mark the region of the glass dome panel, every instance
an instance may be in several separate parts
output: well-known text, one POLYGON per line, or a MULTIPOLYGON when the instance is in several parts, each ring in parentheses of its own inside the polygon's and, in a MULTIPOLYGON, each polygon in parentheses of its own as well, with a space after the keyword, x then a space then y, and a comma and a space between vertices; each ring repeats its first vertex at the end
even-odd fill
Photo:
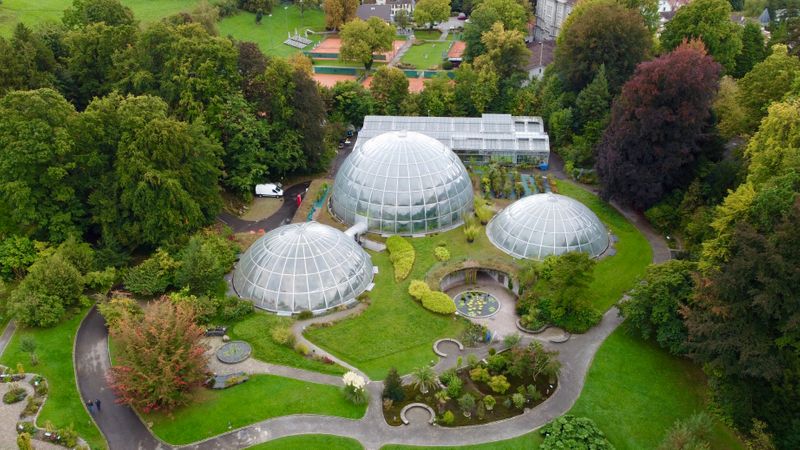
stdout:
POLYGON ((560 254, 572 251, 581 251, 596 257, 605 252, 609 244, 608 231, 592 211, 577 200, 561 195, 548 193, 529 196, 516 201, 495 216, 485 228, 490 240, 496 247, 517 258, 542 259, 551 254, 560 254))
POLYGON ((418 234, 435 232, 460 224, 463 214, 472 209, 473 200, 471 180, 463 164, 453 152, 437 140, 422 134, 413 132, 388 132, 375 137, 358 146, 342 165, 335 179, 331 203, 331 212, 345 223, 352 224, 366 217, 369 231, 388 234, 418 234))
POLYGON ((253 301, 254 306, 274 312, 297 313, 304 310, 323 311, 351 301, 367 288, 372 279, 372 262, 368 254, 350 237, 332 227, 314 222, 282 226, 269 232, 257 240, 241 257, 234 272, 233 285, 239 296, 253 301))

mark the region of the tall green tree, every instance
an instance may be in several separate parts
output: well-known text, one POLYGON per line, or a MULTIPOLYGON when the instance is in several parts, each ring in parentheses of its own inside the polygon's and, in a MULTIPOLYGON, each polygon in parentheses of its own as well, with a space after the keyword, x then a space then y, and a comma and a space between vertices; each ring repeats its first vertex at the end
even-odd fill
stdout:
POLYGON ((619 0, 620 3, 628 8, 638 11, 642 16, 645 24, 652 33, 655 33, 658 29, 660 22, 659 4, 658 0, 619 0))
POLYGON ((68 54, 64 61, 66 78, 65 89, 68 98, 80 109, 84 109, 94 97, 101 97, 112 90, 115 59, 116 54, 135 42, 137 30, 136 26, 130 25, 109 26, 102 22, 90 24, 70 32, 66 36, 64 40, 68 54))
POLYGON ((788 54, 788 49, 782 45, 775 45, 772 54, 763 61, 755 65, 738 83, 740 91, 739 101, 744 107, 746 111, 746 122, 745 127, 749 132, 753 132, 757 129, 762 118, 766 116, 768 109, 773 102, 780 101, 791 91, 800 78, 800 59, 788 54))
POLYGON ((370 70, 374 61, 374 54, 391 50, 395 32, 393 27, 377 17, 371 17, 366 21, 356 19, 344 25, 340 33, 341 41, 340 58, 344 60, 356 61, 362 63, 366 70, 370 70))
POLYGON ((730 20, 731 6, 727 0, 696 0, 678 10, 674 17, 666 25, 661 37, 661 43, 665 50, 676 49, 684 40, 698 39, 702 40, 711 56, 722 65, 726 73, 734 73, 737 55, 742 51, 741 28, 730 20))
MULTIPOLYGON (((482 56, 473 64, 463 63, 456 72, 454 92, 454 105, 460 116, 477 116, 488 111, 498 95, 500 78, 493 64, 482 56)), ((441 101, 447 101, 444 97, 441 101)))
POLYGON ((418 110, 420 115, 431 116, 445 116, 454 115, 455 95, 455 89, 452 82, 449 77, 442 73, 424 82, 425 88, 419 95, 418 102, 418 110))
POLYGON ((435 23, 445 21, 449 18, 450 12, 450 0, 419 0, 414 7, 413 16, 415 22, 419 25, 428 25, 431 30, 435 23))
POLYGON ((506 29, 501 22, 495 22, 490 29, 481 36, 481 41, 487 51, 475 60, 476 67, 485 64, 491 64, 501 80, 507 79, 524 72, 531 54, 524 41, 524 35, 517 29, 506 29))
POLYGON ((122 5, 119 0, 73 0, 72 5, 64 11, 62 21, 68 28, 81 28, 91 24, 103 23, 111 27, 123 25, 135 25, 134 15, 130 9, 122 5))
POLYGON ((376 103, 377 113, 385 115, 397 115, 401 113, 401 108, 403 103, 409 95, 408 88, 409 84, 408 79, 402 71, 396 68, 387 66, 381 66, 376 71, 372 79, 370 87, 370 92, 376 103))
POLYGON ((744 76, 757 64, 764 60, 767 55, 767 50, 765 45, 763 33, 759 25, 753 22, 748 21, 742 32, 742 51, 736 56, 735 65, 735 70, 733 74, 736 78, 740 78, 744 76))
POLYGON ((545 321, 565 328, 573 332, 584 332, 600 320, 600 314, 591 304, 588 294, 588 287, 594 277, 594 270, 595 262, 587 253, 577 252, 571 252, 560 255, 548 257, 544 262, 541 275, 544 282, 542 287, 537 286, 537 294, 539 298, 537 304, 545 321))
POLYGON ((55 254, 38 261, 31 266, 28 275, 12 293, 8 301, 9 310, 13 317, 20 323, 27 326, 50 327, 56 325, 62 318, 67 309, 78 304, 83 291, 84 282, 80 272, 61 255, 55 254))
POLYGON ((59 67, 57 60, 53 52, 39 34, 33 32, 21 23, 15 27, 14 32, 10 40, 0 37, 0 95, 11 90, 20 90, 35 89, 54 86, 56 82, 55 75, 59 67))
POLYGON ((758 131, 749 142, 745 152, 750 163, 748 169, 748 180, 756 186, 764 184, 772 178, 796 172, 800 174, 800 100, 796 99, 782 103, 775 103, 770 107, 768 116, 762 121, 758 131))
POLYGON ((523 4, 515 0, 481 0, 470 16, 470 21, 465 26, 463 38, 466 43, 465 58, 470 61, 486 52, 486 48, 482 40, 483 34, 489 31, 496 22, 501 22, 506 30, 517 30, 525 33, 530 11, 523 4))
POLYGON ((645 25, 641 15, 637 12, 624 7, 612 0, 598 0, 585 3, 577 8, 565 23, 559 36, 554 58, 555 68, 565 82, 567 88, 575 93, 579 92, 593 80, 601 66, 605 67, 609 88, 613 92, 618 92, 621 87, 633 73, 638 64, 649 57, 652 46, 652 35, 645 25))
POLYGON ((685 353, 688 334, 680 311, 690 303, 695 286, 693 275, 697 265, 693 262, 682 260, 671 260, 665 263, 650 266, 644 276, 630 294, 630 298, 621 304, 620 309, 628 327, 638 332, 646 339, 654 338, 659 345, 674 354, 685 353))
POLYGON ((351 124, 357 127, 363 125, 364 117, 373 113, 375 109, 374 101, 367 90, 359 83, 353 81, 339 82, 330 90, 330 109, 332 119, 347 124, 351 124))
POLYGON ((606 198, 613 197, 636 208, 646 209, 657 203, 668 193, 677 188, 684 188, 693 180, 695 171, 702 160, 717 157, 712 151, 714 147, 706 145, 711 127, 711 103, 717 91, 720 67, 707 53, 700 42, 696 41, 681 46, 658 59, 640 64, 634 75, 625 85, 620 96, 614 103, 610 122, 599 145, 596 167, 601 181, 601 194, 606 198))
POLYGON ((77 116, 73 106, 58 93, 50 89, 41 89, 33 91, 15 91, 0 99, 0 209, 3 213, 0 217, 0 229, 8 233, 25 233, 41 239, 58 242, 72 235, 81 235, 85 225, 85 204, 78 194, 84 181, 79 175, 81 158, 71 131, 71 126, 77 116))
POLYGON ((326 28, 332 30, 340 29, 341 26, 356 18, 356 14, 359 4, 359 0, 327 0, 323 2, 323 9, 325 13, 326 28))

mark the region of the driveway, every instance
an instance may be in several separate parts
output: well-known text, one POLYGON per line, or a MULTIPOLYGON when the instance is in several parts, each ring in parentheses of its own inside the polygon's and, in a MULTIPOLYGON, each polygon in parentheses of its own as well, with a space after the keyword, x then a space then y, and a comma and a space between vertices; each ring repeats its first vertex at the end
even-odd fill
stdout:
POLYGON ((268 231, 290 222, 299 206, 295 200, 298 194, 304 196, 307 189, 310 184, 310 180, 289 187, 284 192, 284 199, 283 203, 278 211, 266 218, 259 221, 246 221, 227 212, 223 211, 218 217, 219 220, 227 225, 236 233, 263 230, 268 231))

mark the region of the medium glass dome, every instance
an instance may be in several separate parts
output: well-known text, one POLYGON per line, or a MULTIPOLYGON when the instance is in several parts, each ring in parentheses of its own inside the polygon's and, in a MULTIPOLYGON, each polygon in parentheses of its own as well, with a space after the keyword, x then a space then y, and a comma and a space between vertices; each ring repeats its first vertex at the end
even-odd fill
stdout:
POLYGON ((551 254, 557 255, 572 251, 581 251, 596 257, 603 253, 609 245, 609 237, 606 229, 596 215, 587 207, 578 201, 562 195, 546 193, 528 196, 516 201, 496 215, 487 226, 486 232, 491 242, 501 250, 517 258, 542 259, 551 254))
POLYGON ((239 296, 253 301, 255 306, 273 312, 298 313, 304 310, 319 312, 351 301, 366 289, 372 280, 373 268, 370 257, 352 238, 332 227, 314 222, 307 222, 282 226, 271 231, 260 238, 242 254, 234 273, 233 286, 239 296))
POLYGON ((437 140, 419 133, 399 131, 381 134, 356 147, 351 155, 345 160, 337 174, 334 185, 331 204, 333 214, 347 224, 366 222, 370 232, 407 235, 429 233, 452 228, 462 223, 462 215, 473 207, 473 198, 471 180, 462 162, 451 150, 437 140))

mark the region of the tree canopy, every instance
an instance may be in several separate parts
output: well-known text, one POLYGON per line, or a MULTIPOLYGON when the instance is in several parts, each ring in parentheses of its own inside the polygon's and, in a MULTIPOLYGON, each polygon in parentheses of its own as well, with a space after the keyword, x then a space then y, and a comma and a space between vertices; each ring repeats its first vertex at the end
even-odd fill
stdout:
POLYGON ((530 11, 522 3, 516 0, 482 0, 473 11, 470 17, 470 21, 465 26, 463 38, 466 43, 465 57, 467 61, 471 61, 486 51, 482 38, 484 33, 488 32, 496 22, 500 22, 506 30, 517 30, 524 33, 530 11))
POLYGON ((391 50, 395 34, 394 28, 377 17, 371 17, 366 21, 356 19, 344 25, 340 33, 341 39, 340 57, 344 60, 356 61, 362 63, 366 70, 370 69, 374 61, 374 54, 391 50))
POLYGON ((658 202, 662 197, 676 188, 685 187, 692 179, 699 160, 713 156, 703 144, 711 125, 711 104, 718 86, 720 67, 705 51, 701 42, 682 45, 670 53, 640 65, 633 76, 625 85, 620 96, 614 103, 611 120, 600 143, 596 167, 600 178, 602 195, 607 198, 613 197, 636 208, 645 209, 658 202))
POLYGON ((327 0, 323 2, 323 9, 325 13, 326 28, 333 30, 339 29, 342 25, 347 23, 356 18, 356 14, 359 4, 359 0, 327 0))
POLYGON ((419 0, 414 7, 413 16, 415 22, 419 25, 428 25, 431 30, 435 23, 444 21, 448 19, 450 15, 450 0, 419 0))

